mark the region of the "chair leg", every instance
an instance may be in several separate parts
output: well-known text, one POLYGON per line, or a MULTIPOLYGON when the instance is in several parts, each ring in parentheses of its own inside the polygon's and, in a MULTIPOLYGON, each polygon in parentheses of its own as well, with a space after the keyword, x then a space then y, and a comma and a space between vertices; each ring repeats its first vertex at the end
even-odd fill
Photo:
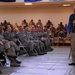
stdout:
POLYGON ((0 60, 0 65, 2 66, 3 65, 0 60))
POLYGON ((0 53, 0 65, 3 66, 4 65, 6 61, 5 56, 5 52, 1 52, 3 53, 0 53))
POLYGON ((20 46, 20 48, 24 48, 23 49, 26 53, 28 57, 29 55, 25 47, 26 46, 20 46))
POLYGON ((36 49, 32 50, 38 55, 38 51, 37 53, 36 49))
POLYGON ((23 46, 23 49, 26 53, 28 57, 29 55, 25 48, 23 46))

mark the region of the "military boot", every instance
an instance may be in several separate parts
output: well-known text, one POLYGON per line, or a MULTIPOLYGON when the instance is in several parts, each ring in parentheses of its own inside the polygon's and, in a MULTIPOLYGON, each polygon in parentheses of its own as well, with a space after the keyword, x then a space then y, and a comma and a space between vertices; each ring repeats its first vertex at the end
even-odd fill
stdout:
POLYGON ((21 61, 18 61, 15 57, 14 60, 17 64, 21 64, 21 61))
POLYGON ((0 69, 0 74, 2 74, 2 71, 0 69))
POLYGON ((43 53, 38 49, 36 49, 36 50, 39 56, 40 55, 44 55, 44 53, 43 53))
POLYGON ((18 56, 25 54, 27 53, 23 50, 21 50, 17 53, 19 53, 18 56))
POLYGON ((46 53, 45 48, 42 48, 41 51, 43 54, 47 54, 47 51, 46 53))
POLYGON ((40 47, 40 51, 44 54, 43 55, 48 53, 45 51, 45 47, 40 47))
POLYGON ((50 47, 50 50, 53 51, 53 48, 50 47))
POLYGON ((49 47, 46 49, 49 51, 53 51, 53 48, 49 47))
POLYGON ((47 54, 46 49, 45 51, 45 47, 43 47, 43 53, 46 54, 47 54))
POLYGON ((29 51, 28 52, 29 56, 37 56, 38 54, 31 50, 29 51))
POLYGON ((11 67, 20 67, 20 64, 16 63, 15 58, 9 57, 10 61, 11 61, 10 64, 11 67))

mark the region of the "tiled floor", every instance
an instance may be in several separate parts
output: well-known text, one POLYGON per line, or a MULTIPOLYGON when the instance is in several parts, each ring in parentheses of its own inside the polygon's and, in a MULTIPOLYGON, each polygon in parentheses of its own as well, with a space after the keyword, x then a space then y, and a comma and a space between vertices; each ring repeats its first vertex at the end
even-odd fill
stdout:
POLYGON ((22 61, 21 67, 17 67, 13 68, 15 67, 9 68, 5 67, 5 68, 2 67, 3 74, 1 75, 75 75, 75 66, 68 66, 68 63, 72 62, 70 61, 72 60, 67 57, 69 57, 70 47, 54 47, 54 48, 53 52, 49 52, 45 55, 35 56, 32 57, 24 56, 19 57, 18 59, 22 61))

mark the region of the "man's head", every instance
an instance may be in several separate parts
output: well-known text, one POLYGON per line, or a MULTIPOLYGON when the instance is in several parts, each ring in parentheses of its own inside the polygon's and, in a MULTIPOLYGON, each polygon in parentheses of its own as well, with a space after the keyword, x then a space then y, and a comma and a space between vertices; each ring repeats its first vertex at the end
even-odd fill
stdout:
POLYGON ((8 25, 6 30, 7 32, 11 32, 12 30, 11 26, 9 25, 8 25))
POLYGON ((28 26, 24 26, 24 30, 26 31, 29 31, 28 26))
POLYGON ((51 24, 50 27, 51 28, 54 26, 51 24))
POLYGON ((47 32, 48 33, 50 33, 50 29, 48 27, 47 32))
POLYGON ((24 31, 24 27, 22 26, 20 26, 19 29, 19 31, 24 31))
POLYGON ((41 22, 41 19, 39 19, 38 22, 41 22))

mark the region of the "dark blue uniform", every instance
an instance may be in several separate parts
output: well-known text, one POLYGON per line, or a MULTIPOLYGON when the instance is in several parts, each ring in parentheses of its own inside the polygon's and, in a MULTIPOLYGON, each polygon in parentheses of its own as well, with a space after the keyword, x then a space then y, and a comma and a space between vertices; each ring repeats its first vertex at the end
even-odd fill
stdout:
POLYGON ((67 29, 67 33, 70 33, 71 38, 70 36, 71 41, 71 45, 72 53, 71 51, 72 55, 72 63, 68 64, 71 65, 75 65, 75 6, 74 8, 74 13, 70 15, 68 25, 67 29))

